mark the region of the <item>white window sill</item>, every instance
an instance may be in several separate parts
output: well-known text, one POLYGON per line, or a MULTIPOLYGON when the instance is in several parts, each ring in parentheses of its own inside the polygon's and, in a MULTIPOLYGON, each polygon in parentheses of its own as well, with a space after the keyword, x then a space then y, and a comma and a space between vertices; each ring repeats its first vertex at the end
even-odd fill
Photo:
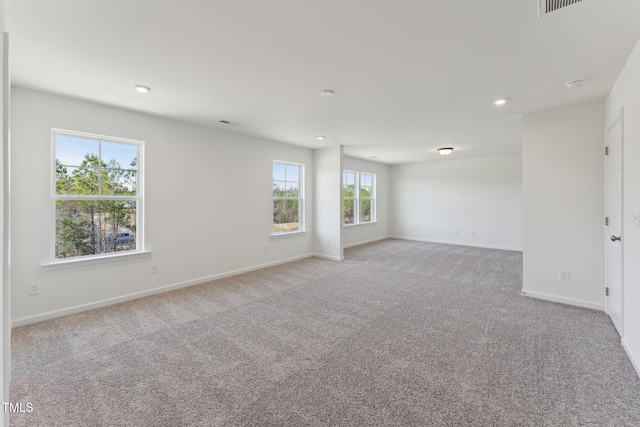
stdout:
POLYGON ((365 226, 370 225, 377 224, 377 221, 374 221, 370 222, 363 223, 349 224, 343 224, 343 227, 350 227, 365 226))
POLYGON ((306 234, 307 232, 307 230, 302 230, 304 231, 296 231, 279 233, 275 234, 271 234, 271 237, 273 237, 277 238, 286 236, 299 235, 306 234))
POLYGON ((113 262, 148 257, 151 255, 151 251, 132 251, 130 252, 107 255, 103 255, 84 257, 54 261, 50 263, 44 264, 41 267, 46 271, 65 269, 113 262))

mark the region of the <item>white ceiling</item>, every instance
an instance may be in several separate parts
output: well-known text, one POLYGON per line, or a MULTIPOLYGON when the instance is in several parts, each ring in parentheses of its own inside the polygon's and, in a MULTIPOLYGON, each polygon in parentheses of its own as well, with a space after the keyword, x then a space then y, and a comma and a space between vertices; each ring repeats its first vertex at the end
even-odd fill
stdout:
POLYGON ((12 84, 311 148, 343 144, 347 155, 365 158, 376 155, 385 164, 438 160, 437 146, 455 146, 451 159, 521 152, 522 114, 565 104, 605 98, 640 35, 640 0, 586 0, 539 18, 536 0, 469 0, 447 1, 415 0, 59 0, 5 0, 11 47, 12 84), (573 90, 565 89, 564 82, 585 77, 587 85, 573 90), (152 87, 152 93, 143 96, 132 89, 136 83, 152 87), (500 109, 492 105, 494 99, 507 96, 511 101, 500 109), (320 97, 322 89, 334 89, 335 97, 320 97), (218 123, 222 118, 242 124, 236 127, 218 123))

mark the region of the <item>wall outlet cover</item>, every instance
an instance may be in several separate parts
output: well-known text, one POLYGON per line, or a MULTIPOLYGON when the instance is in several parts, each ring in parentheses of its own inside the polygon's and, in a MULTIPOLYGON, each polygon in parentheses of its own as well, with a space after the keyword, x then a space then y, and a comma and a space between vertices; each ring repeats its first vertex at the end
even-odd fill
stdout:
POLYGON ((32 282, 30 283, 29 284, 29 296, 39 295, 41 292, 41 283, 39 282, 32 282))

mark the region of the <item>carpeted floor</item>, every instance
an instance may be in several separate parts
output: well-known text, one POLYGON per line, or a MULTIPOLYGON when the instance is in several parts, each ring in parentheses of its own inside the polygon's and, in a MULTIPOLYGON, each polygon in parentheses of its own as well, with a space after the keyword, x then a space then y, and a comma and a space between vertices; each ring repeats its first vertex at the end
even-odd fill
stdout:
POLYGON ((388 240, 345 250, 345 262, 308 259, 118 305, 13 329, 13 380, 10 391, 11 402, 33 402, 33 413, 11 415, 13 426, 558 426, 640 426, 640 382, 608 317, 600 312, 531 299, 521 295, 522 253, 428 243, 388 240))

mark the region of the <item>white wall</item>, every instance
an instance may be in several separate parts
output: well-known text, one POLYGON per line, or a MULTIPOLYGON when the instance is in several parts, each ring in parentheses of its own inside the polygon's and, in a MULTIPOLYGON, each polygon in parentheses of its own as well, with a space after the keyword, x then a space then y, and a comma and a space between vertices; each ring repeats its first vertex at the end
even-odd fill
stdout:
POLYGON ((604 135, 605 102, 599 101, 546 110, 525 115, 523 123, 523 192, 524 196, 523 291, 531 296, 604 310, 604 241, 603 237, 604 205, 604 135), (559 280, 559 268, 570 269, 570 281, 559 280))
POLYGON ((314 255, 334 260, 343 260, 342 229, 342 182, 343 146, 338 146, 314 150, 313 155, 314 160, 315 200, 314 220, 315 228, 312 228, 314 239, 314 255))
POLYGON ((521 158, 519 154, 469 159, 442 158, 441 161, 390 166, 390 201, 391 235, 400 238, 515 250, 522 250, 522 233, 521 158))
POLYGON ((632 215, 640 215, 640 155, 640 41, 639 41, 618 78, 607 100, 606 107, 607 125, 620 109, 624 107, 624 198, 623 237, 622 241, 624 254, 624 334, 622 342, 640 376, 640 229, 637 222, 632 222, 632 215))
POLYGON ((376 199, 376 222, 372 223, 343 226, 343 239, 344 247, 349 247, 374 241, 389 238, 389 166, 387 165, 355 158, 345 156, 343 159, 343 169, 367 173, 372 173, 376 175, 376 184, 375 193, 376 199))
POLYGON ((313 156, 311 150, 168 120, 104 106, 18 88, 14 88, 12 103, 12 227, 13 239, 12 304, 14 324, 20 324, 145 293, 176 285, 196 282, 232 272, 311 255, 313 235, 305 233, 283 237, 272 237, 272 163, 274 159, 303 163, 306 169, 307 228, 313 229, 313 156), (146 161, 146 200, 145 223, 146 248, 152 251, 151 257, 46 272, 41 266, 51 260, 52 219, 51 196, 51 127, 145 141, 146 161), (41 281, 41 295, 28 297, 28 282, 41 281), (150 275, 151 262, 159 264, 159 274, 150 275))

